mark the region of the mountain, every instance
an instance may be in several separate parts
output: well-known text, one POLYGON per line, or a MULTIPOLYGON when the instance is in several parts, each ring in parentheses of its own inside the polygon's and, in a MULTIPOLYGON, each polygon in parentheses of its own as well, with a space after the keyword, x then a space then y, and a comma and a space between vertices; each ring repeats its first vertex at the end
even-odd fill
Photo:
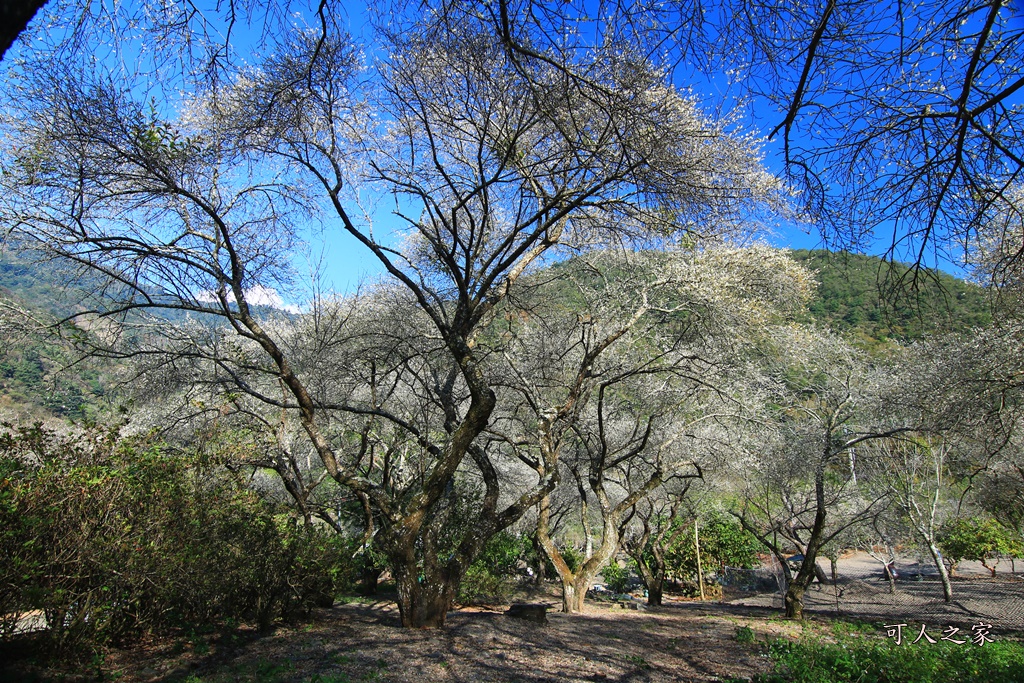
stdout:
POLYGON ((869 344, 918 339, 928 334, 963 331, 976 327, 986 327, 992 320, 989 300, 983 288, 940 271, 930 270, 919 273, 915 282, 908 266, 886 261, 878 257, 820 250, 794 250, 793 258, 815 272, 819 285, 816 295, 809 305, 808 318, 834 331, 851 335, 869 344))
POLYGON ((112 367, 95 359, 81 359, 65 340, 40 330, 46 324, 64 318, 81 309, 79 303, 91 295, 90 281, 70 280, 67 273, 50 263, 34 261, 27 255, 4 250, 0 254, 0 410, 7 415, 16 414, 19 420, 26 421, 51 416, 79 419, 96 416, 109 391, 112 367))

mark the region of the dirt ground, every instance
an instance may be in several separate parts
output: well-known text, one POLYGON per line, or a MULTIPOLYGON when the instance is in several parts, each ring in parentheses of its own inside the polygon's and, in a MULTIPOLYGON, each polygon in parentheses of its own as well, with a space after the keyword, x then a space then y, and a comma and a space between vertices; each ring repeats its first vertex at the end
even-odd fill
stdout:
MULTIPOLYGON (((396 607, 390 602, 340 604, 316 613, 312 622, 296 628, 282 628, 260 639, 243 631, 227 636, 173 640, 110 653, 103 664, 105 678, 127 683, 223 683, 239 681, 325 683, 340 683, 348 681, 441 682, 642 681, 650 682, 743 680, 772 668, 755 643, 737 641, 737 628, 749 625, 761 643, 768 638, 798 635, 803 626, 770 618, 778 615, 770 611, 716 604, 681 603, 648 610, 627 610, 609 603, 592 603, 582 615, 549 612, 546 626, 509 617, 500 612, 476 608, 453 610, 443 630, 413 630, 400 628, 396 607)), ((31 680, 38 672, 22 667, 7 672, 7 680, 31 680)), ((64 678, 67 683, 95 679, 85 664, 82 671, 64 678)))
POLYGON ((677 601, 668 596, 665 607, 625 609, 617 603, 589 599, 584 614, 566 615, 554 611, 560 604, 557 587, 516 599, 551 604, 546 626, 504 616, 501 610, 466 608, 451 611, 445 629, 419 630, 401 629, 395 603, 382 599, 347 603, 316 611, 309 622, 260 637, 246 628, 215 635, 186 634, 107 653, 103 659, 58 671, 37 670, 10 651, 0 653, 0 681, 61 681, 79 683, 100 679, 131 683, 342 683, 359 681, 428 682, 524 682, 643 681, 647 682, 747 680, 772 668, 760 648, 767 639, 798 636, 806 629, 827 633, 825 622, 837 616, 879 622, 878 638, 885 638, 881 623, 918 622, 939 628, 948 623, 967 628, 981 617, 994 625, 993 633, 1018 636, 1024 629, 1024 576, 1007 568, 996 578, 967 566, 954 584, 954 603, 943 603, 939 584, 920 566, 904 560, 896 594, 890 594, 876 562, 858 555, 841 560, 838 585, 814 586, 806 595, 808 621, 800 624, 781 619, 781 593, 726 593, 722 602, 677 601), (745 626, 754 632, 755 642, 737 640, 738 629, 745 626))

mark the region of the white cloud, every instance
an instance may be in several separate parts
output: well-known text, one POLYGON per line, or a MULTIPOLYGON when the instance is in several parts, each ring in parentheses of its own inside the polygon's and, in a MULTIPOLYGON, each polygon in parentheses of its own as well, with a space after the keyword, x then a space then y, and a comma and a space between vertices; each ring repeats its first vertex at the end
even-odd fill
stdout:
MULTIPOLYGON (((292 304, 286 304, 274 288, 259 285, 245 291, 245 297, 250 305, 271 307, 291 313, 296 314, 302 312, 299 306, 292 304)), ((207 303, 218 301, 217 295, 212 290, 205 290, 197 293, 195 297, 197 301, 207 303)), ((234 295, 229 291, 228 300, 234 302, 234 295)))

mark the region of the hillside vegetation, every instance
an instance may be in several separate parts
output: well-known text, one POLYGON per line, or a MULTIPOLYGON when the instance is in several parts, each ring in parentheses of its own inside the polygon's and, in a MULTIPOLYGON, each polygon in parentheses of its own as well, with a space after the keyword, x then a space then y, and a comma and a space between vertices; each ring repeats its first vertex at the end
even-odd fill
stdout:
POLYGON ((80 282, 69 284, 67 274, 46 263, 35 263, 6 251, 0 254, 0 342, 4 346, 0 358, 0 408, 14 413, 22 420, 32 420, 47 416, 55 416, 79 419, 95 416, 108 393, 110 372, 115 369, 94 359, 83 359, 71 349, 66 340, 46 332, 41 328, 80 310, 78 303, 91 295, 88 284, 80 282))
MULTIPOLYGON (((932 272, 919 280, 917 290, 907 291, 893 301, 887 301, 883 288, 907 274, 907 266, 890 264, 877 257, 815 250, 793 250, 793 258, 815 271, 819 286, 808 308, 806 320, 854 337, 858 342, 872 347, 892 341, 911 341, 932 333, 960 331, 989 324, 991 317, 984 289, 942 272, 932 272)), ((62 342, 30 334, 9 312, 4 312, 4 349, 0 362, 0 406, 34 418, 49 415, 80 419, 96 413, 110 391, 110 365, 81 360, 62 342)), ((66 286, 66 276, 51 266, 17 258, 9 253, 0 254, 0 297, 42 318, 58 319, 73 312, 77 302, 89 298, 89 285, 80 282, 66 286)))
POLYGON ((822 250, 794 250, 792 257, 817 273, 819 288, 809 307, 809 317, 820 324, 837 332, 851 335, 860 341, 875 344, 890 340, 911 341, 932 333, 955 332, 988 325, 991 321, 990 307, 984 289, 940 271, 923 272, 914 284, 910 282, 908 265, 890 263, 877 257, 846 253, 832 253, 822 250))

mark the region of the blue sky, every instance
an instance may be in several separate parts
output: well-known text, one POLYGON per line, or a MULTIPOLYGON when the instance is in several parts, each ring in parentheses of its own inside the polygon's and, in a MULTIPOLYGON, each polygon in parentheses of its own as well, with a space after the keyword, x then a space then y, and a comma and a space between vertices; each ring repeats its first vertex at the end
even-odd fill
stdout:
MULTIPOLYGON (((319 270, 321 287, 341 293, 351 293, 362 283, 373 280, 381 275, 382 267, 364 246, 346 233, 328 216, 318 238, 311 245, 311 251, 305 263, 297 264, 300 274, 309 271, 311 265, 319 270)), ((730 99, 736 92, 725 84, 724 77, 716 76, 709 80, 697 72, 685 73, 680 68, 674 81, 681 90, 690 87, 707 112, 734 106, 730 99)), ((805 249, 821 248, 823 244, 815 226, 779 223, 775 228, 774 234, 765 236, 771 244, 782 248, 805 249)), ((374 229, 379 234, 402 228, 401 222, 391 214, 386 205, 373 212, 374 229)), ((781 175, 778 150, 780 142, 764 140, 765 164, 772 171, 781 175)), ((342 23, 355 35, 365 34, 365 14, 353 8, 342 23)), ((740 125, 746 130, 768 130, 776 124, 774 116, 767 116, 760 122, 744 121, 740 125)), ((876 253, 883 253, 885 245, 881 245, 876 253)), ((759 108, 766 112, 767 106, 759 108)))
MULTIPOLYGON (((291 291, 280 293, 286 303, 300 304, 309 299, 311 274, 315 274, 323 292, 351 293, 362 283, 376 279, 382 272, 381 266, 368 250, 343 231, 337 219, 327 214, 322 225, 309 227, 309 249, 295 257, 296 287, 291 291)), ((675 82, 682 90, 690 86, 707 111, 734 106, 730 99, 734 93, 721 73, 708 78, 693 72, 678 68, 675 82)), ((775 246, 789 248, 819 248, 823 244, 816 227, 807 225, 779 224, 775 235, 768 238, 775 246)), ((763 135, 781 119, 782 115, 766 102, 756 103, 745 111, 758 111, 761 117, 756 121, 747 118, 740 121, 739 126, 763 135)), ((365 4, 349 3, 350 11, 338 21, 357 36, 363 33, 366 25, 365 4)), ((388 234, 402 227, 398 218, 392 216, 387 206, 374 210, 372 217, 376 234, 388 234)), ((780 140, 764 141, 765 163, 770 170, 781 175, 780 140)), ((246 43, 255 42, 242 27, 236 27, 234 45, 245 58, 246 43)), ((139 59, 138 49, 124 44, 121 58, 131 60, 139 59)), ((109 47, 98 46, 95 53, 101 60, 116 60, 109 47)), ((312 14, 294 16, 295 23, 313 25, 312 14)), ((888 239, 879 239, 874 253, 882 254, 889 245, 888 239)), ((947 263, 943 269, 956 273, 956 267, 947 263)), ((162 83, 158 87, 173 89, 175 83, 162 83)))
MULTIPOLYGON (((328 224, 323 241, 316 248, 317 255, 321 257, 322 273, 325 286, 343 292, 352 291, 361 281, 378 276, 381 271, 379 264, 359 243, 328 224)), ((716 73, 709 76, 682 63, 675 71, 674 84, 682 90, 691 89, 706 111, 727 111, 737 106, 735 98, 743 89, 729 81, 724 73, 716 73)), ((781 222, 774 227, 774 233, 766 237, 774 247, 804 249, 824 248, 824 243, 816 226, 781 222)), ((738 122, 738 129, 764 136, 782 120, 783 114, 767 101, 754 99, 746 104, 742 110, 745 114, 738 122), (757 120, 751 117, 751 112, 757 112, 757 120)), ((781 134, 771 140, 763 139, 764 162, 767 168, 781 177, 783 172, 781 134)), ((891 245, 892 232, 883 225, 875 231, 875 240, 868 252, 882 256, 891 245)), ((349 30, 356 35, 363 33, 365 19, 361 9, 357 10, 353 4, 347 20, 349 30)), ((373 214, 375 228, 379 231, 394 223, 394 218, 384 209, 373 214)), ((941 269, 963 276, 963 270, 950 261, 938 261, 941 269)))

